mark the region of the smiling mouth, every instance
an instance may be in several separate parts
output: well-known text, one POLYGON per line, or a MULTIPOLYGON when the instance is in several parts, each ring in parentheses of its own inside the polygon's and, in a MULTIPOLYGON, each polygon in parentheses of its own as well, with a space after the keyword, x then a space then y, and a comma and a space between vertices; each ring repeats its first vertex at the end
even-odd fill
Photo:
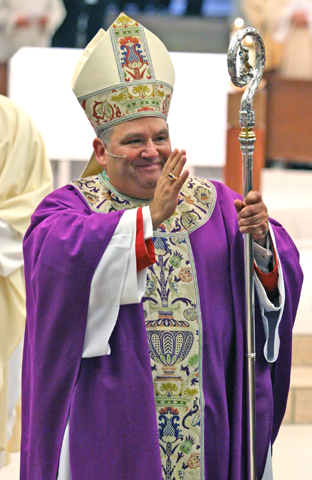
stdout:
POLYGON ((155 163, 141 165, 137 165, 138 168, 152 168, 156 167, 163 166, 163 163, 162 162, 159 162, 155 163))

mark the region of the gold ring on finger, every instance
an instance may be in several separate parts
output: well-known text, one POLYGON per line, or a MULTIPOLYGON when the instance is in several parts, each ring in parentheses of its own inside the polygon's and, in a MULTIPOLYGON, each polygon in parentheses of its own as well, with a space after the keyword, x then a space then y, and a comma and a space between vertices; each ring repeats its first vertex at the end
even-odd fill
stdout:
POLYGON ((170 172, 168 175, 168 176, 171 180, 175 181, 179 178, 178 177, 174 175, 174 174, 170 172))

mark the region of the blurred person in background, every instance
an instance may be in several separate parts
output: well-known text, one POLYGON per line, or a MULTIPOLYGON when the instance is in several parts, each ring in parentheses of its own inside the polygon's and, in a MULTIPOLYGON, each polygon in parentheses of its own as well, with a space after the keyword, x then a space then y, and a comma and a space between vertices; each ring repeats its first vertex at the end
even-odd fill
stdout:
POLYGON ((168 9, 170 4, 170 0, 156 0, 154 1, 156 8, 157 9, 162 10, 166 10, 168 9))
POLYGON ((266 66, 266 70, 276 70, 281 77, 291 79, 312 80, 312 0, 243 0, 243 7, 250 25, 258 30, 263 37, 266 47, 266 53, 267 57, 266 66))
POLYGON ((80 2, 76 0, 63 0, 66 10, 67 14, 60 26, 56 31, 52 39, 52 47, 77 48, 77 33, 78 19, 81 12, 80 6, 80 2))
POLYGON ((22 341, 26 317, 22 246, 23 237, 30 222, 30 217, 42 198, 52 190, 52 173, 49 160, 41 137, 35 125, 27 113, 11 100, 1 94, 0 99, 0 255, 0 410, 0 468, 9 462, 9 451, 19 450, 20 430, 19 400, 20 396, 20 378, 22 350, 22 341))
POLYGON ((81 5, 81 9, 83 14, 87 15, 87 20, 85 44, 84 46, 89 43, 96 34, 99 29, 103 27, 105 16, 107 10, 107 6, 111 3, 113 3, 108 0, 82 0, 81 5))
POLYGON ((58 47, 71 48, 84 47, 92 39, 99 29, 103 27, 108 6, 114 3, 119 4, 124 4, 127 2, 114 2, 107 0, 64 0, 65 8, 66 6, 67 15, 60 27, 55 33, 52 40, 52 47, 58 47))
POLYGON ((186 13, 184 14, 189 15, 195 15, 200 16, 203 2, 203 0, 189 0, 187 3, 186 13))
POLYGON ((7 91, 7 61, 20 47, 27 46, 46 47, 50 46, 52 37, 56 29, 62 22, 66 14, 62 0, 36 0, 32 2, 27 2, 24 0, 0 0, 0 93, 6 95, 7 91))
POLYGON ((134 0, 130 3, 126 0, 63 0, 66 8, 67 15, 62 24, 53 36, 52 43, 52 47, 77 48, 84 48, 92 39, 95 36, 99 29, 105 27, 106 16, 110 14, 110 7, 117 7, 118 11, 127 10, 129 5, 131 4, 131 8, 135 7, 138 11, 143 12, 151 8, 155 12, 169 9, 170 0, 134 0))

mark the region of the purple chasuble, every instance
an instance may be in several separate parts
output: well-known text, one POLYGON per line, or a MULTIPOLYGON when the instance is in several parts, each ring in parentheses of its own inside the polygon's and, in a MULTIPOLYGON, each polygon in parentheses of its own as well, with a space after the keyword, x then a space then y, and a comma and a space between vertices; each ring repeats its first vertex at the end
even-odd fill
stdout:
MULTIPOLYGON (((116 325, 110 340, 111 355, 81 359, 82 355, 91 279, 123 212, 97 213, 91 209, 83 197, 73 186, 67 186, 52 193, 39 206, 32 218, 32 223, 25 237, 24 245, 27 298, 27 318, 24 350, 21 467, 21 480, 55 480, 65 427, 70 412, 70 451, 72 480, 162 480, 162 473, 151 366, 142 304, 121 306, 116 325)), ((238 227, 233 200, 239 196, 222 185, 215 183, 217 195, 214 209, 209 220, 189 234, 197 275, 202 322, 204 422, 204 480, 246 480, 246 367, 244 341, 245 320, 243 300, 244 292, 243 243, 238 227)), ((258 479, 262 478, 269 442, 274 441, 285 411, 289 382, 291 358, 291 333, 298 302, 302 277, 295 246, 283 228, 277 222, 272 223, 285 280, 286 303, 279 331, 281 342, 279 356, 271 371, 263 355, 264 333, 258 306, 256 316, 257 361, 256 365, 257 421, 257 455, 258 479)))
MULTIPOLYGON (((200 300, 203 319, 203 386, 205 402, 205 480, 245 480, 247 476, 247 464, 246 376, 247 372, 245 340, 244 285, 244 268, 242 236, 238 229, 237 218, 233 205, 233 200, 240 197, 222 184, 213 181, 217 190, 217 202, 209 222, 191 234, 191 239, 198 278, 202 279, 199 283, 200 300)), ((302 281, 302 272, 298 262, 298 252, 292 241, 281 225, 271 219, 271 222, 284 275, 286 302, 279 330, 281 344, 278 358, 273 367, 273 386, 270 368, 263 354, 265 339, 264 331, 258 304, 256 301, 256 404, 257 478, 261 479, 264 470, 269 443, 274 441, 285 412, 290 378, 292 328, 298 304, 302 281)))

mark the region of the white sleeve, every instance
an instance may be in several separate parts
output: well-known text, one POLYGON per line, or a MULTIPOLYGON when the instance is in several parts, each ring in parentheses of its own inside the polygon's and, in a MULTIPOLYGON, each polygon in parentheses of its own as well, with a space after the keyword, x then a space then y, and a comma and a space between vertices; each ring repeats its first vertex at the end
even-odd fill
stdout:
POLYGON ((262 273, 269 273, 269 265, 271 261, 274 269, 275 263, 275 261, 272 250, 271 245, 270 235, 267 235, 266 244, 265 248, 261 246, 255 242, 253 242, 254 252, 254 259, 258 267, 262 273))
POLYGON ((277 255, 278 267, 278 284, 277 284, 279 295, 274 304, 270 301, 262 284, 256 273, 254 275, 256 289, 258 296, 266 340, 264 348, 264 354, 267 361, 271 363, 276 361, 279 352, 280 340, 278 332, 278 328, 280 323, 284 308, 285 300, 285 289, 282 268, 280 260, 278 256, 274 234, 270 224, 269 226, 271 238, 277 255))
POLYGON ((270 442, 268 450, 266 463, 262 478, 261 480, 273 480, 273 476, 272 459, 272 449, 271 442, 270 442))
MULTIPOLYGON (((136 254, 137 208, 125 212, 122 216, 112 238, 95 271, 91 284, 88 313, 86 330, 83 351, 83 358, 110 354, 109 339, 117 321, 120 305, 139 303, 144 295, 147 272, 146 268, 137 273, 136 254)), ((149 208, 145 206, 142 210, 143 218, 144 239, 152 237, 152 229, 149 208)))
MULTIPOLYGON (((123 305, 128 304, 139 303, 144 295, 145 289, 147 272, 146 268, 137 272, 137 266, 135 246, 136 240, 136 222, 134 231, 133 240, 131 247, 131 252, 129 260, 129 265, 126 274, 123 286, 120 304, 123 305)), ((152 223, 149 206, 147 206, 142 208, 143 225, 144 239, 151 238, 153 234, 152 223)))
POLYGON ((23 266, 23 253, 22 248, 23 238, 22 234, 18 232, 11 227, 4 221, 0 218, 0 276, 5 277, 9 276, 12 273, 23 266))

